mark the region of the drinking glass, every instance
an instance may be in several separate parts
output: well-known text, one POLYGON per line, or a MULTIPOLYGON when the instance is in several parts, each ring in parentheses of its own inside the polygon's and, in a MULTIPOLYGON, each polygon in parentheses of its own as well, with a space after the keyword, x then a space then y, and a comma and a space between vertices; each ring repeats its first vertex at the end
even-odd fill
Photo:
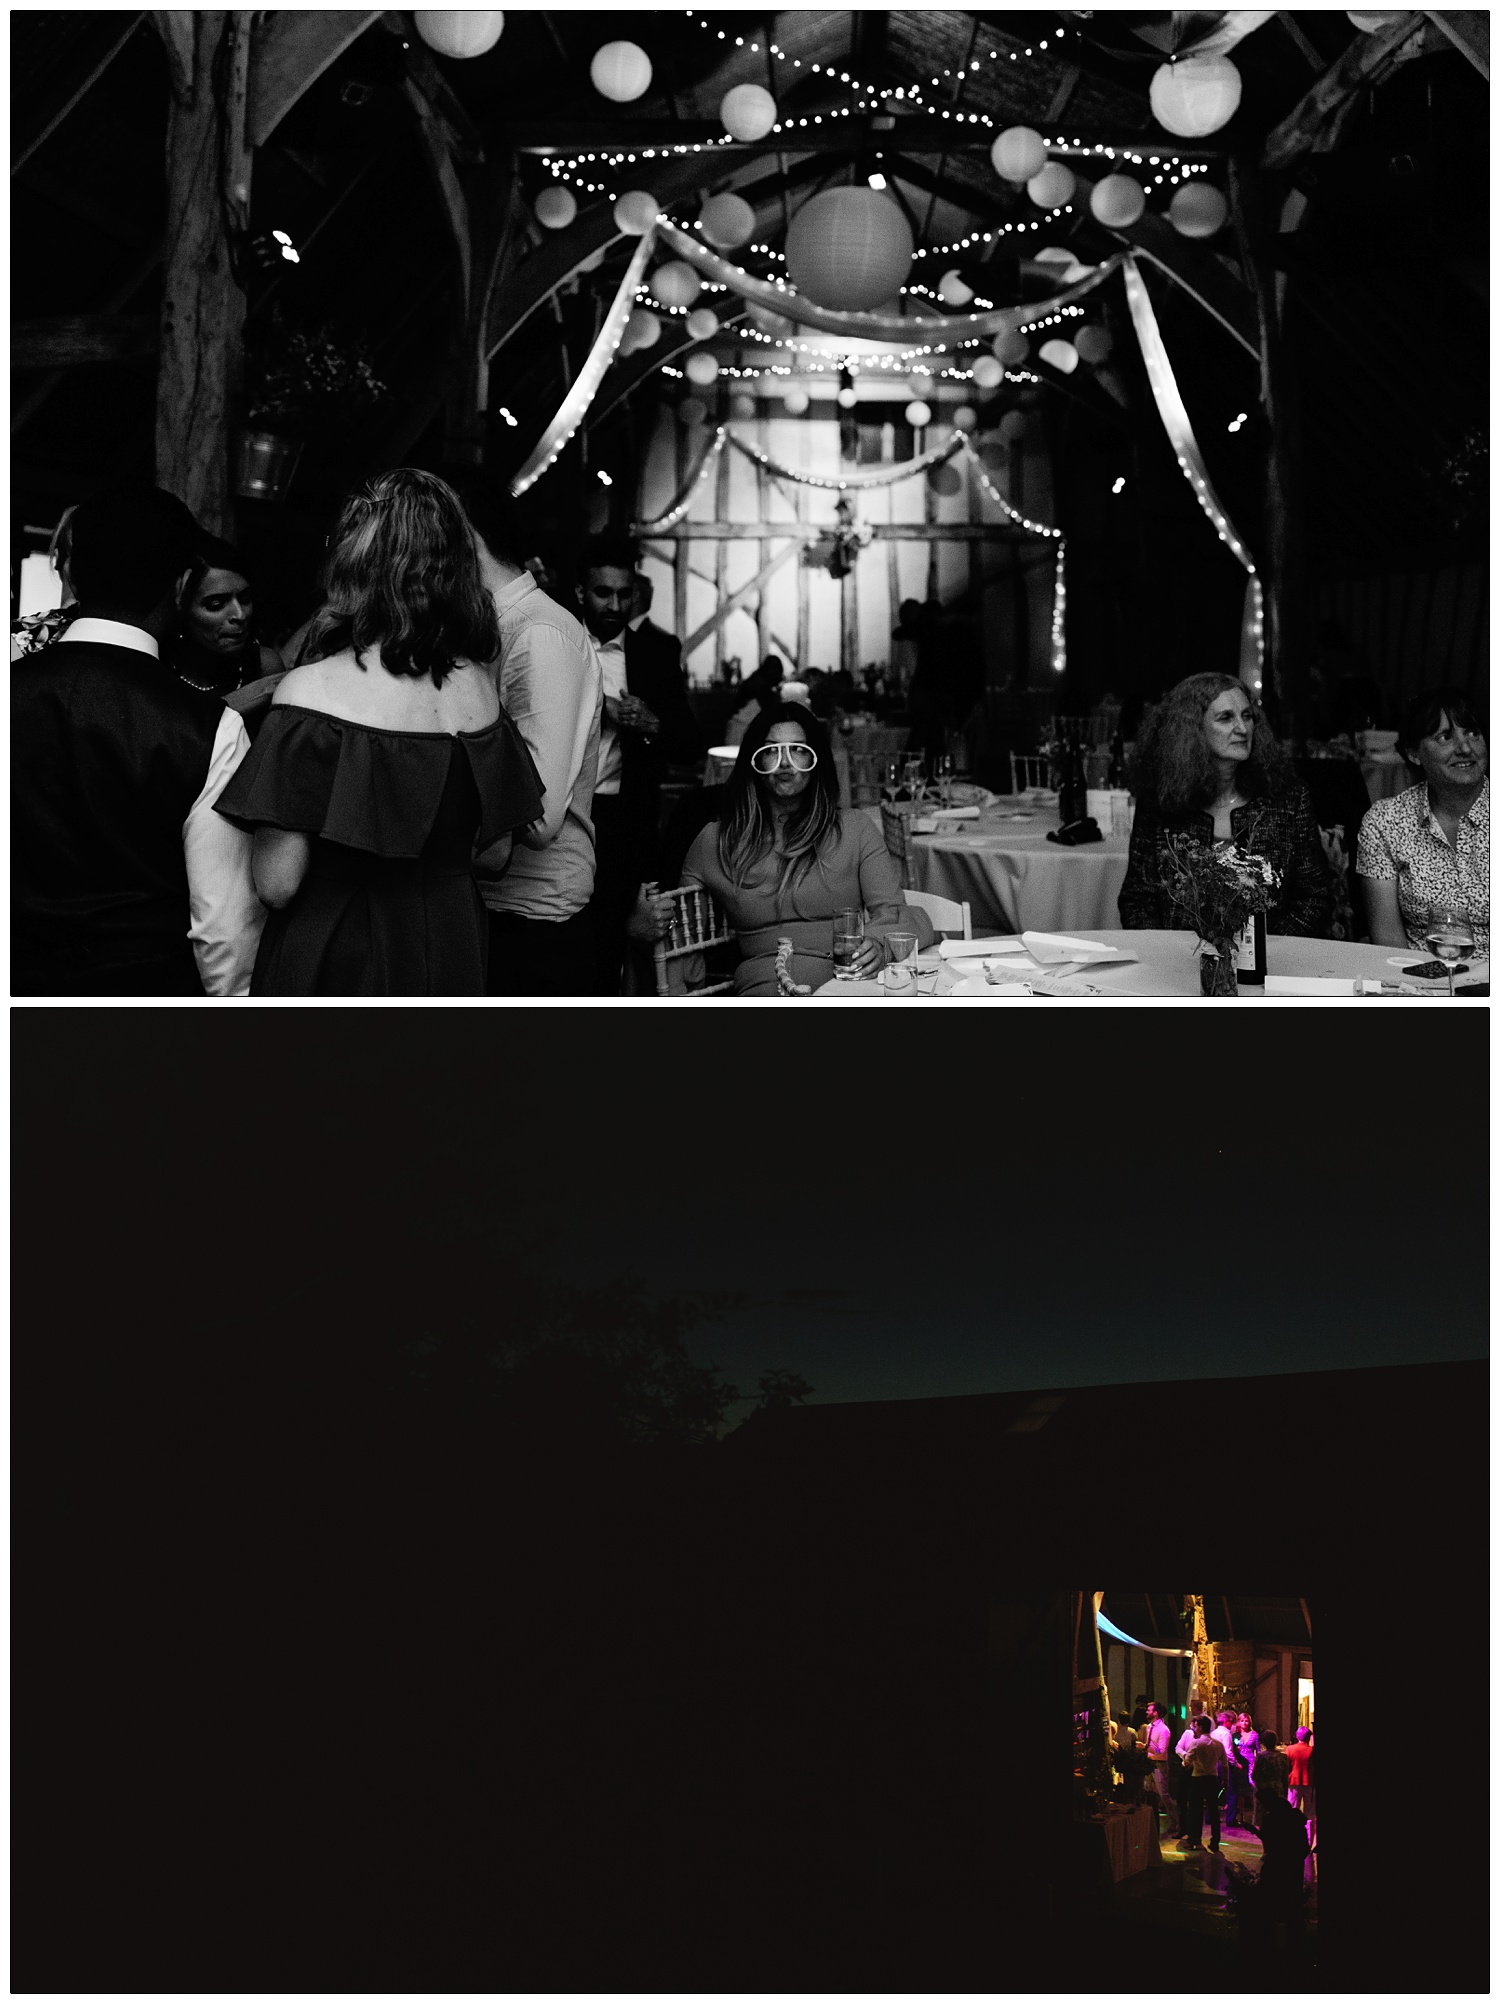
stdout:
POLYGON ((1455 995, 1454 979, 1457 963, 1465 952, 1472 952, 1475 942, 1473 927, 1466 915, 1450 907, 1436 905, 1429 908, 1426 917, 1424 936, 1425 943, 1435 958, 1445 963, 1447 971, 1450 999, 1455 995))
POLYGON ((836 912, 833 925, 833 963, 835 979, 846 981, 860 978, 855 963, 864 939, 865 929, 863 908, 844 908, 836 912))
POLYGON ((914 960, 918 939, 914 932, 894 931, 885 934, 884 940, 888 961, 882 972, 882 992, 886 999, 916 999, 918 992, 918 975, 914 960))
POLYGON ((912 801, 917 804, 922 800, 926 789, 925 759, 919 755, 907 755, 903 762, 903 780, 912 801))
POLYGON ((945 808, 952 804, 952 791, 955 773, 954 759, 951 754, 945 752, 936 758, 935 767, 940 803, 945 808))
POLYGON ((898 754, 884 761, 882 787, 882 797, 893 804, 900 798, 903 785, 903 759, 898 754))

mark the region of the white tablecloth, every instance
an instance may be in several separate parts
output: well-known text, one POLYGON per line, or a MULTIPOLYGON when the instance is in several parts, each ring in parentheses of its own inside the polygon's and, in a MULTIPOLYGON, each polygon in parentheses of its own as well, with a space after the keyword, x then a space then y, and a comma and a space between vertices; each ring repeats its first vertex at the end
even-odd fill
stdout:
POLYGON ((1004 795, 979 820, 955 824, 954 832, 913 837, 913 888, 971 904, 974 934, 1033 930, 1070 932, 1118 924, 1118 892, 1126 874, 1129 837, 1109 835, 1100 843, 1071 848, 1047 841, 1047 833, 1061 825, 1055 805, 1026 806, 1004 795))
MULTIPOLYGON (((1195 935, 1187 931, 1132 931, 1068 928, 1078 936, 1130 950, 1138 956, 1135 962, 1091 969, 1060 984, 1069 995, 1115 997, 1201 997, 1195 935)), ((1393 957, 1403 966, 1417 964, 1421 958, 1415 951, 1401 954, 1390 948, 1317 939, 1271 936, 1267 943, 1267 972, 1274 975, 1374 978, 1393 983, 1402 979, 1399 968, 1390 964, 1393 957)), ((882 996, 879 982, 830 982, 818 991, 818 999, 868 999, 882 996)), ((1469 982, 1489 981, 1488 963, 1471 962, 1469 982)), ((1446 980, 1409 984, 1446 999, 1446 980)), ((943 999, 955 963, 949 962, 935 984, 939 999, 943 999)), ((1244 999, 1271 1000, 1254 989, 1241 990, 1244 999)), ((930 977, 922 983, 924 994, 933 991, 930 977)))

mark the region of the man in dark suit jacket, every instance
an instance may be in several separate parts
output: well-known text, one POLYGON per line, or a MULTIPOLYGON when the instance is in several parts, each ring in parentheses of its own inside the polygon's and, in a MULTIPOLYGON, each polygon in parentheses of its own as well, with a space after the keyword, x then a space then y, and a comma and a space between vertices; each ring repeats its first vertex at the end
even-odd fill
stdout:
POLYGON ((598 952, 598 993, 619 994, 628 932, 642 882, 658 876, 660 786, 671 762, 701 758, 705 741, 689 706, 679 641, 648 621, 649 586, 636 570, 637 550, 627 538, 599 537, 585 546, 580 605, 604 671, 604 718, 592 812, 597 854, 593 904, 598 952))
POLYGON ((80 602, 78 614, 55 643, 14 663, 12 671, 12 987, 16 994, 151 996, 238 992, 248 971, 228 965, 255 902, 242 840, 212 809, 212 800, 242 748, 243 728, 217 695, 192 685, 159 658, 176 619, 174 589, 192 561, 196 524, 180 500, 157 489, 116 489, 78 507, 73 520, 72 574, 80 602))

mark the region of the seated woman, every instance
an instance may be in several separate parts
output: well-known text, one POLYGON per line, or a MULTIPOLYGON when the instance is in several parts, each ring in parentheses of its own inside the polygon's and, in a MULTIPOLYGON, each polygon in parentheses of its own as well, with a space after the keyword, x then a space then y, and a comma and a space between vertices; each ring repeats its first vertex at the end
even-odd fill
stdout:
POLYGON ((1481 715, 1464 691, 1438 688, 1418 697, 1408 710, 1398 738, 1399 750, 1422 780, 1393 797, 1372 805, 1361 822, 1357 869, 1366 897, 1373 941, 1386 946, 1424 950, 1425 912, 1439 904, 1467 917, 1475 930, 1475 955, 1488 956, 1489 809, 1486 734, 1481 715))
POLYGON ((803 706, 771 701, 751 723, 725 790, 722 816, 701 831, 687 854, 681 883, 706 887, 723 907, 739 938, 742 959, 734 983, 736 994, 780 993, 776 967, 779 939, 792 940, 791 980, 816 988, 833 977, 833 918, 839 909, 864 906, 867 930, 856 966, 861 977, 872 978, 885 963, 884 933, 897 930, 915 931, 920 945, 930 944, 934 933, 924 913, 903 903, 899 871, 872 822, 860 812, 842 812, 827 729, 803 706))
POLYGON ((494 604, 480 577, 472 535, 456 494, 433 474, 401 467, 379 476, 346 503, 331 540, 324 582, 326 603, 313 632, 308 661, 282 678, 265 722, 216 804, 218 812, 252 834, 254 888, 269 911, 254 967, 251 995, 483 995, 489 922, 472 872, 476 850, 497 870, 508 857, 510 832, 542 815, 542 792, 528 752, 501 705, 488 665, 500 651, 494 604))
POLYGON ((1171 689, 1141 729, 1131 780, 1136 803, 1127 870, 1118 898, 1122 926, 1132 929, 1190 929, 1191 921, 1169 900, 1162 882, 1162 864, 1167 838, 1191 834, 1206 843, 1232 842, 1243 851, 1271 861, 1280 882, 1265 922, 1269 934, 1326 936, 1332 915, 1332 884, 1308 795, 1244 684, 1231 676, 1207 671, 1187 678, 1171 689))
POLYGON ((201 532, 195 561, 178 587, 179 627, 162 650, 165 664, 192 688, 224 695, 281 671, 284 664, 276 650, 257 641, 254 625, 254 595, 242 557, 231 545, 201 532))

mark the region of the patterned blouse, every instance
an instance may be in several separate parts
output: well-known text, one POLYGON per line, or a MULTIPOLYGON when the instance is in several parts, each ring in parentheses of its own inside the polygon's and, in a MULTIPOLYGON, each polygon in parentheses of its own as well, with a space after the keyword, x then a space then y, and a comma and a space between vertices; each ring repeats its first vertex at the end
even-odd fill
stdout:
MULTIPOLYGON (((1296 785, 1280 796, 1253 800, 1231 811, 1232 841, 1247 853, 1268 858, 1280 876, 1279 888, 1265 918, 1268 934, 1331 937, 1333 889, 1323 845, 1306 788, 1296 785)), ((1165 816, 1155 802, 1145 797, 1138 802, 1131 834, 1127 871, 1118 900, 1122 928, 1191 930, 1191 921, 1170 901, 1161 885, 1161 864, 1167 836, 1193 835, 1206 844, 1214 843, 1213 818, 1207 811, 1165 816)))
POLYGON ((1487 777, 1478 797, 1459 826, 1457 850, 1451 846, 1431 810, 1425 781, 1371 806, 1361 825, 1357 867, 1359 875, 1377 881, 1397 880, 1399 906, 1410 943, 1422 949, 1425 911, 1431 904, 1447 904, 1467 915, 1475 930, 1475 955, 1489 956, 1489 785, 1487 777))

